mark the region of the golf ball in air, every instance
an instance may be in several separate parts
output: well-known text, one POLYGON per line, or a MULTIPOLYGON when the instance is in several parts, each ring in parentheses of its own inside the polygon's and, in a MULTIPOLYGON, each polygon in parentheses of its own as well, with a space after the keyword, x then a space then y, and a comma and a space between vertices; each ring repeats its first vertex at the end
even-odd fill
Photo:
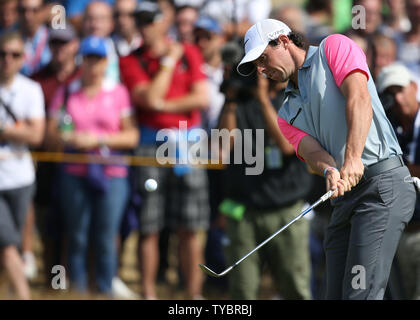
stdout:
POLYGON ((157 184, 156 180, 152 179, 147 179, 149 180, 146 180, 145 184, 145 188, 148 192, 152 192, 156 190, 158 185, 157 184))

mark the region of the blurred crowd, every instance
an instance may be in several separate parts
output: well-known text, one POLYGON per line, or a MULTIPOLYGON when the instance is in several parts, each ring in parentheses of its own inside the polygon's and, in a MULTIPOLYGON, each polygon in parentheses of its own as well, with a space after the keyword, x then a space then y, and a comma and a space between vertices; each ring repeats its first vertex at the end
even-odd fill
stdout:
MULTIPOLYGON (((16 298, 31 299, 31 280, 39 276, 40 268, 34 249, 35 236, 40 238, 43 249, 42 261, 46 288, 51 287, 53 265, 64 265, 69 289, 80 294, 95 292, 112 298, 159 299, 156 281, 166 281, 165 272, 170 267, 169 254, 176 254, 178 274, 186 299, 206 299, 206 289, 211 287, 236 299, 259 299, 262 275, 269 272, 279 299, 324 299, 325 273, 322 238, 331 212, 330 204, 324 204, 282 233, 223 278, 213 279, 203 274, 198 265, 205 264, 217 272, 223 271, 292 219, 326 191, 323 178, 311 174, 281 133, 277 124, 277 112, 283 101, 286 83, 276 83, 258 74, 243 78, 236 73, 236 65, 243 56, 243 37, 248 28, 261 19, 271 18, 280 20, 302 35, 306 44, 316 46, 332 33, 346 34, 363 49, 380 97, 397 134, 412 176, 420 176, 419 128, 420 32, 420 0, 322 0, 300 1, 270 0, 81 0, 65 1, 23 0, 0 0, 0 271, 5 273, 16 298), (242 140, 232 135, 227 143, 209 140, 209 157, 232 160, 221 170, 184 165, 164 166, 130 165, 122 161, 104 162, 108 158, 128 155, 142 159, 154 158, 164 143, 175 146, 175 158, 186 158, 180 143, 181 135, 188 135, 201 127, 211 136, 212 129, 226 129, 238 133, 242 140), (136 293, 123 282, 120 274, 124 245, 131 232, 138 232, 137 254, 141 291, 136 293), (248 158, 236 163, 237 147, 249 150, 265 164, 261 175, 247 175, 248 158), (32 158, 30 153, 47 155, 57 151, 68 155, 61 160, 32 158), (154 191, 146 190, 144 182, 153 178, 159 187, 154 191), (254 134, 262 128, 264 140, 245 134, 250 128, 254 134), (178 249, 173 253, 169 241, 177 236, 178 249), (160 139, 162 129, 167 133, 165 142, 160 139)), ((405 230, 394 264, 386 295, 387 299, 420 299, 420 206, 418 202, 415 214, 405 230)))

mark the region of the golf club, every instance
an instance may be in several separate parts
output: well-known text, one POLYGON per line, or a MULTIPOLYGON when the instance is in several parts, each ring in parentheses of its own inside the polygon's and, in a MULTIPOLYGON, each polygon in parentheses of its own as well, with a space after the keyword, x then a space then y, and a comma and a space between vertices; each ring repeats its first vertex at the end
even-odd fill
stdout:
POLYGON ((334 194, 335 190, 330 190, 321 197, 314 203, 309 207, 302 212, 296 217, 272 235, 243 257, 232 265, 220 273, 216 273, 205 265, 199 264, 200 268, 207 274, 214 277, 220 277, 225 275, 249 256, 253 253, 259 249, 276 236, 284 230, 289 226, 301 218, 309 212, 320 204, 324 202, 328 199, 334 194))

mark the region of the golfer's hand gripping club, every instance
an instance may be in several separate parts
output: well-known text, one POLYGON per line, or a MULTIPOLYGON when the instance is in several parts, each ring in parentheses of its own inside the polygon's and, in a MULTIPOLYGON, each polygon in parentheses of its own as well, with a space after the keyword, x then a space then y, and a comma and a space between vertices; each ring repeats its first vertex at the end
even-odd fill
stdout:
POLYGON ((215 272, 206 266, 201 264, 199 265, 202 270, 207 274, 214 277, 220 277, 225 275, 244 260, 263 246, 268 242, 275 237, 289 226, 301 218, 313 209, 330 198, 334 194, 335 190, 330 190, 309 207, 303 211, 296 217, 264 241, 255 248, 240 259, 232 265, 220 273, 215 272))

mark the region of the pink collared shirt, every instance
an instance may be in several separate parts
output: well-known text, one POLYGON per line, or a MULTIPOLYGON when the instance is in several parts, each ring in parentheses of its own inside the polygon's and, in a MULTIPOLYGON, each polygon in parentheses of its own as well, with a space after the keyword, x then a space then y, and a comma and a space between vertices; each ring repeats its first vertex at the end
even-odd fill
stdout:
MULTIPOLYGON (((351 73, 355 71, 359 71, 366 75, 368 81, 369 79, 369 73, 365 55, 361 48, 352 40, 340 34, 334 34, 326 37, 324 48, 327 61, 337 86, 340 87, 345 78, 351 73)), ((283 134, 289 142, 291 144, 292 144, 299 159, 304 160, 298 153, 298 149, 301 139, 309 134, 293 126, 281 117, 278 117, 278 124, 283 134)))
MULTIPOLYGON (((128 92, 126 88, 120 84, 105 81, 101 90, 95 97, 91 98, 87 97, 81 89, 81 80, 75 80, 69 86, 69 93, 66 110, 69 115, 71 115, 74 125, 76 131, 81 131, 98 135, 106 135, 119 132, 121 129, 121 119, 131 115, 132 109, 128 92)), ((60 109, 63 103, 65 87, 61 87, 57 92, 52 100, 50 112, 50 116, 53 117, 59 121, 60 113, 60 109)), ((110 177, 123 177, 127 176, 127 168, 120 166, 110 166, 106 166, 105 173, 110 177)), ((71 164, 66 167, 68 173, 80 176, 86 175, 87 171, 87 166, 83 164, 71 164)))

